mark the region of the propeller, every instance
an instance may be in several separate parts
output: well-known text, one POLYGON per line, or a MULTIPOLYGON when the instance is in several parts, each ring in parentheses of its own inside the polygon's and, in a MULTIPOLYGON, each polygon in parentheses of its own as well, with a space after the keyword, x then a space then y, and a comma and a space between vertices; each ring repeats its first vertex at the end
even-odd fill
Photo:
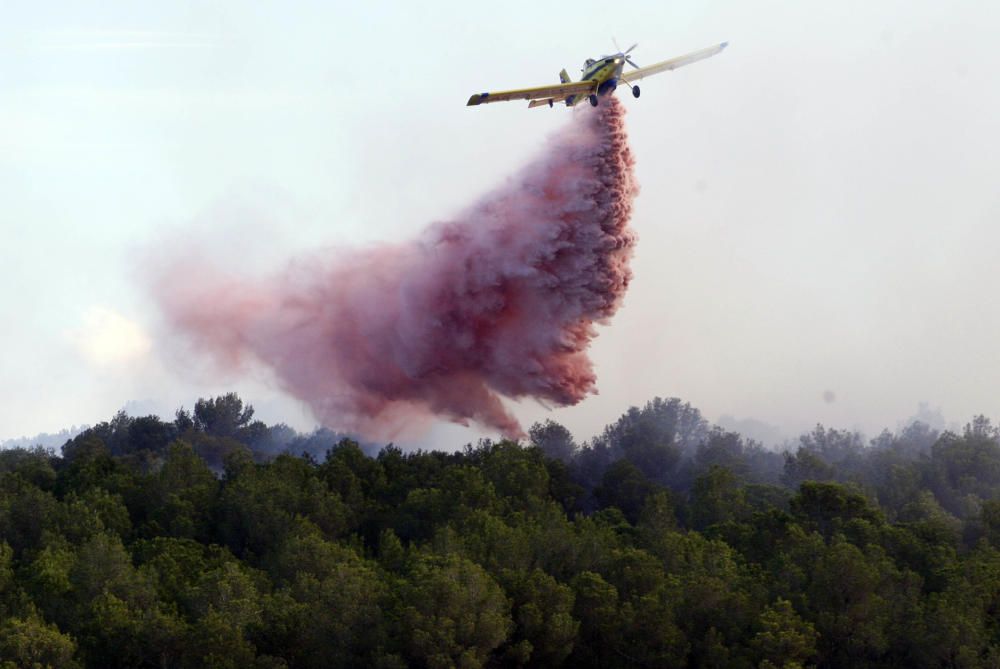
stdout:
POLYGON ((623 58, 623 60, 637 69, 642 69, 627 55, 639 45, 636 43, 623 52, 614 37, 612 37, 612 41, 615 47, 618 52, 617 56, 623 58))

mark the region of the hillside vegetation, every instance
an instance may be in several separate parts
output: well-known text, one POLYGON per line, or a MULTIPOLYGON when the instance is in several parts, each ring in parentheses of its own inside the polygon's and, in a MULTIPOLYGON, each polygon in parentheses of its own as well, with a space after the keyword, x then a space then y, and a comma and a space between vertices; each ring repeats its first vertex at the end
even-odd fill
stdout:
POLYGON ((307 435, 254 421, 252 409, 231 393, 178 412, 174 421, 120 414, 68 441, 59 455, 38 448, 0 451, 0 666, 5 667, 601 667, 998 667, 1000 657, 1000 433, 984 418, 975 418, 960 434, 938 433, 919 422, 866 443, 859 434, 818 427, 787 453, 776 453, 708 424, 696 409, 678 400, 657 400, 629 411, 597 437, 580 446, 558 423, 536 424, 527 443, 483 442, 456 452, 405 452, 388 445, 375 453, 328 431, 307 435))

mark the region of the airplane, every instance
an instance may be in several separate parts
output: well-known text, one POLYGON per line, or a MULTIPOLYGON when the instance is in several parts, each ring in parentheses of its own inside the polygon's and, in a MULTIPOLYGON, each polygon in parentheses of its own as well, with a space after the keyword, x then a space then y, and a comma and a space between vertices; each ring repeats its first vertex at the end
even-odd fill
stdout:
POLYGON ((529 100, 529 108, 547 106, 552 107, 557 101, 571 107, 585 100, 595 107, 599 104, 599 98, 613 93, 621 82, 628 85, 635 99, 640 96, 639 86, 634 83, 654 74, 675 69, 699 61, 717 54, 728 46, 726 42, 644 67, 639 66, 627 55, 638 45, 634 44, 623 52, 615 41, 615 47, 619 49, 618 53, 585 60, 581 81, 573 82, 564 68, 559 74, 560 83, 547 86, 474 94, 468 99, 467 107, 495 102, 515 100, 529 100), (624 71, 625 63, 635 67, 634 71, 624 71))

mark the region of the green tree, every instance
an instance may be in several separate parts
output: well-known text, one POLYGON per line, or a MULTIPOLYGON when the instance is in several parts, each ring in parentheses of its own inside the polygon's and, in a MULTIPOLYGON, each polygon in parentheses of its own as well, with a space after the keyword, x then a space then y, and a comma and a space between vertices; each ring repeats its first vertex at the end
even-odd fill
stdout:
POLYGON ((14 551, 15 555, 19 557, 26 551, 36 550, 41 547, 46 530, 51 530, 59 517, 57 500, 50 492, 42 490, 15 474, 0 474, 0 536, 14 551))
POLYGON ((601 486, 594 491, 595 495, 602 507, 617 507, 631 523, 637 522, 640 514, 645 505, 647 498, 658 490, 657 486, 647 479, 639 468, 627 460, 619 460, 609 467, 602 480, 601 486))
POLYGON ((548 419, 543 423, 534 423, 529 430, 529 438, 532 444, 541 449, 547 457, 564 462, 571 462, 578 448, 572 435, 563 425, 548 419))
POLYGON ((198 580, 204 573, 219 568, 226 562, 235 558, 220 547, 208 547, 191 539, 161 536, 133 543, 133 553, 139 565, 138 569, 145 579, 154 584, 159 600, 179 609, 183 613, 192 617, 196 615, 193 599, 198 580))
POLYGON ((52 491, 57 477, 54 465, 60 461, 48 451, 40 447, 32 449, 11 448, 0 451, 0 473, 8 473, 16 475, 26 482, 45 491, 52 491))
POLYGON ((55 624, 47 623, 33 611, 25 617, 9 617, 0 624, 0 669, 75 669, 79 666, 75 660, 76 644, 73 638, 61 632, 55 624))
POLYGON ((778 598, 773 604, 766 607, 759 617, 758 622, 760 630, 753 638, 752 645, 762 667, 772 667, 784 669, 797 669, 802 667, 816 655, 816 644, 818 636, 814 626, 800 617, 788 600, 778 598))
POLYGON ((341 499, 349 508, 353 526, 358 526, 376 512, 375 496, 377 491, 385 485, 385 478, 380 462, 367 456, 356 442, 344 438, 332 449, 327 452, 326 460, 319 468, 319 474, 327 483, 328 487, 339 495, 341 499))
POLYGON ((73 594, 74 585, 69 576, 75 562, 75 554, 66 542, 54 542, 40 550, 32 561, 25 566, 22 572, 22 583, 36 605, 41 608, 43 615, 49 619, 64 623, 72 619, 73 594))
POLYGON ((834 479, 835 469, 824 461, 819 455, 801 446, 794 455, 786 453, 783 473, 781 477, 781 482, 788 487, 795 488, 807 481, 824 481, 834 479))
POLYGON ((580 621, 580 629, 571 660, 572 666, 589 667, 614 666, 621 661, 615 649, 621 646, 620 631, 623 625, 622 614, 617 589, 596 573, 585 571, 578 574, 573 580, 572 585, 575 597, 573 616, 580 621))
POLYGON ((638 540, 642 547, 655 552, 654 546, 661 542, 666 534, 676 532, 678 528, 677 517, 673 500, 666 490, 654 493, 647 498, 639 518, 637 526, 638 540))
POLYGON ((479 565, 454 555, 442 558, 426 557, 418 562, 403 589, 401 619, 409 659, 432 669, 447 669, 453 667, 476 669, 483 666, 491 652, 502 644, 513 626, 510 614, 510 605, 497 583, 479 565))
POLYGON ((13 550, 6 542, 0 541, 0 619, 9 614, 15 603, 14 600, 18 592, 18 582, 13 567, 13 550))
POLYGON ((218 498, 220 483, 201 457, 197 455, 191 445, 183 441, 177 441, 170 445, 165 459, 159 470, 147 485, 148 493, 144 501, 150 525, 145 531, 149 534, 165 533, 177 537, 207 539, 212 535, 210 526, 218 498))
POLYGON ((282 455, 267 465, 257 465, 241 460, 227 471, 218 503, 217 527, 221 539, 239 557, 262 557, 281 544, 294 526, 294 517, 299 516, 307 518, 323 531, 326 537, 336 537, 348 528, 348 511, 338 495, 330 490, 313 465, 302 459, 287 455, 282 455))
POLYGON ((692 490, 690 511, 691 523, 694 529, 702 530, 714 524, 735 521, 747 515, 747 507, 744 490, 736 476, 728 469, 713 464, 707 472, 696 479, 692 490))
POLYGON ((511 648, 524 653, 520 663, 532 667, 558 667, 572 652, 579 625, 572 615, 575 598, 572 588, 558 582, 539 568, 528 571, 506 571, 502 577, 504 589, 513 600, 513 615, 515 630, 511 637, 511 648))
POLYGON ((798 494, 793 497, 790 503, 792 514, 803 522, 806 528, 818 530, 823 536, 828 538, 840 531, 852 520, 862 520, 879 526, 884 522, 881 513, 862 495, 838 484, 807 481, 801 485, 798 494))
POLYGON ((990 500, 983 502, 980 517, 980 521, 983 527, 984 533, 984 537, 990 545, 996 548, 1000 548, 1000 500, 990 500))
POLYGON ((966 426, 961 436, 949 433, 943 434, 932 447, 928 473, 935 496, 948 511, 962 517, 976 515, 982 500, 991 498, 1000 486, 1000 440, 997 429, 984 416, 979 416, 966 426))
POLYGON ((891 615, 890 601, 886 597, 884 582, 894 571, 883 556, 876 554, 866 555, 857 547, 842 540, 832 544, 812 568, 812 582, 808 592, 809 602, 820 638, 820 649, 826 664, 833 666, 860 666, 871 662, 886 652, 890 642, 887 633, 891 615))
POLYGON ((197 401, 194 408, 194 424, 195 428, 211 436, 236 438, 246 429, 251 422, 255 411, 251 405, 244 406, 243 401, 233 392, 214 398, 206 399, 202 398, 197 401))
POLYGON ((279 582, 288 584, 264 599, 263 620, 254 638, 256 645, 269 654, 285 657, 294 667, 339 667, 372 666, 380 658, 389 642, 382 608, 387 605, 387 585, 379 576, 374 566, 349 549, 325 541, 316 533, 297 536, 288 542, 281 571, 284 576, 279 582))
POLYGON ((213 609, 198 620, 197 624, 190 627, 184 641, 184 656, 182 667, 193 669, 209 666, 213 669, 242 669, 255 666, 256 650, 252 643, 245 637, 241 629, 227 620, 224 614, 213 609))
POLYGON ((738 433, 726 431, 719 428, 714 428, 709 433, 705 441, 699 444, 696 449, 694 459, 696 467, 703 471, 715 467, 722 467, 741 477, 748 473, 748 464, 745 459, 746 444, 743 439, 738 433))
POLYGON ((535 448, 524 448, 515 442, 503 441, 493 445, 485 452, 481 467, 483 473, 493 485, 499 497, 504 498, 508 505, 518 509, 529 508, 545 500, 549 493, 549 477, 542 452, 535 448))
POLYGON ((60 512, 57 516, 61 535, 74 543, 81 543, 95 535, 106 532, 127 540, 131 532, 131 521, 129 512, 120 494, 113 494, 102 488, 96 487, 87 489, 81 494, 70 492, 65 498, 60 506, 60 512))

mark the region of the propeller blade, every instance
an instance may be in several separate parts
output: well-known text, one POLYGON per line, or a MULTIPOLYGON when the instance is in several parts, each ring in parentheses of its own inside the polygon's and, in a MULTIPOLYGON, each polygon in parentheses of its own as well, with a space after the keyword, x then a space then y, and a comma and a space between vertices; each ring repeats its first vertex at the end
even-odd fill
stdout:
POLYGON ((620 46, 618 44, 614 36, 612 36, 612 41, 614 45, 616 50, 619 52, 621 52, 620 46))
MULTIPOLYGON (((624 55, 626 55, 632 51, 632 50, 638 46, 638 43, 634 43, 629 49, 624 52, 624 55)), ((617 44, 616 47, 617 49, 617 44)))
POLYGON ((627 63, 631 65, 637 69, 641 69, 641 67, 636 64, 636 63, 626 56, 626 58, 625 59, 627 63))

